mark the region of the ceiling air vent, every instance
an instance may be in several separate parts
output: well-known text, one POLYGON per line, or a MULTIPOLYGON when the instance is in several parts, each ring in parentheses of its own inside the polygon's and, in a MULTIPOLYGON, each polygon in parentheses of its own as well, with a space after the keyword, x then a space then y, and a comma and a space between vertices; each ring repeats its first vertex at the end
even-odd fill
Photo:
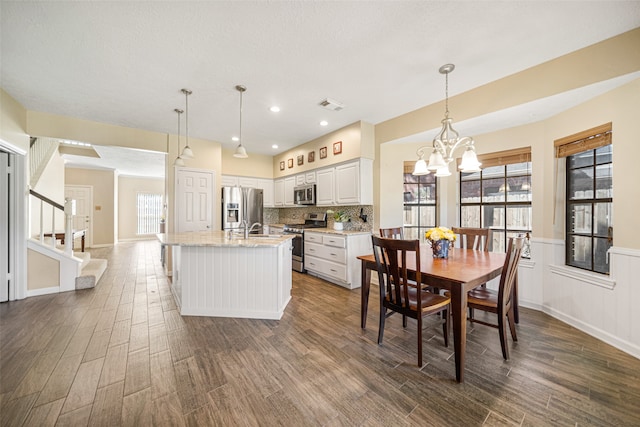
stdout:
POLYGON ((319 103, 319 105, 326 109, 333 111, 339 111, 343 109, 344 105, 334 100, 327 98, 326 98, 319 103))

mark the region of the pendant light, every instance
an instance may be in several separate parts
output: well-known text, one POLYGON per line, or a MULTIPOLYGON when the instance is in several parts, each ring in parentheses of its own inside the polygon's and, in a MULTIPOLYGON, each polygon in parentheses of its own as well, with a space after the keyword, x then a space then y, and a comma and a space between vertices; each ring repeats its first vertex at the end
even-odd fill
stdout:
POLYGON ((446 64, 439 68, 439 72, 445 75, 445 116, 442 121, 442 127, 440 131, 433 140, 432 147, 432 152, 427 163, 424 159, 425 149, 431 148, 427 146, 421 147, 416 152, 419 158, 414 167, 413 175, 426 175, 435 170, 437 177, 442 177, 451 175, 448 165, 452 162, 455 150, 460 147, 466 147, 460 166, 460 172, 479 172, 481 163, 478 160, 475 151, 474 142, 471 137, 459 137, 459 133, 453 128, 452 123, 453 119, 449 117, 448 102, 448 76, 455 68, 455 64, 446 64))
POLYGON ((187 89, 180 90, 185 94, 185 125, 186 141, 186 145, 180 156, 184 159, 190 159, 194 157, 193 152, 189 145, 189 134, 188 129, 189 119, 188 98, 192 93, 192 91, 187 89))
POLYGON ((248 158, 248 154, 247 154, 246 150, 242 144, 242 118, 243 94, 246 90, 246 87, 242 85, 236 85, 235 88, 240 93, 240 97, 239 130, 239 144, 234 153, 233 156, 237 158, 248 158))
POLYGON ((178 134, 177 132, 178 138, 178 156, 174 162, 174 166, 178 166, 180 167, 185 166, 184 160, 183 159, 180 154, 180 120, 181 120, 180 116, 184 111, 180 109, 177 108, 173 110, 177 113, 178 117, 178 134))

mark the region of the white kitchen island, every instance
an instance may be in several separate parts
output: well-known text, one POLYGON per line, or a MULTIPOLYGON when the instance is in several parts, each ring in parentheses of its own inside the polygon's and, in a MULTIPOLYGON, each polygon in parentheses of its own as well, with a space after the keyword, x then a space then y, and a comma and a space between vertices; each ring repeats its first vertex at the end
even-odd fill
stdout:
POLYGON ((158 238, 163 245, 172 246, 172 291, 182 315, 249 318, 260 319, 280 319, 291 297, 292 279, 292 259, 291 252, 293 236, 251 236, 247 239, 235 237, 228 240, 222 231, 157 234, 158 238))

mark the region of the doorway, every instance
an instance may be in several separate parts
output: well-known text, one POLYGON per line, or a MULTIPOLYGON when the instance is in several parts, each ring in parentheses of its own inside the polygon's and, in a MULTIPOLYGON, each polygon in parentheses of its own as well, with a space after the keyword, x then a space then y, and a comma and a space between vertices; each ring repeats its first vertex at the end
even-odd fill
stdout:
POLYGON ((93 197, 93 187, 84 185, 65 185, 65 199, 69 198, 76 201, 76 213, 72 218, 72 230, 79 230, 86 229, 85 240, 86 247, 93 247, 93 219, 92 215, 93 197))

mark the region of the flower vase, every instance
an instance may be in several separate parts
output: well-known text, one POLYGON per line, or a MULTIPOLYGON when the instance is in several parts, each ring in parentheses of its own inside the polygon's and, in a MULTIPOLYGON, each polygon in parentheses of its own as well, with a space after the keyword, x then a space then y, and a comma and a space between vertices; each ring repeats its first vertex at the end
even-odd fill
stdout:
POLYGON ((334 222, 334 227, 333 225, 334 230, 341 231, 343 230, 343 223, 341 222, 334 222))
POLYGON ((444 259, 448 258, 449 246, 450 243, 449 240, 444 239, 432 242, 433 257, 436 258, 444 258, 444 259))

